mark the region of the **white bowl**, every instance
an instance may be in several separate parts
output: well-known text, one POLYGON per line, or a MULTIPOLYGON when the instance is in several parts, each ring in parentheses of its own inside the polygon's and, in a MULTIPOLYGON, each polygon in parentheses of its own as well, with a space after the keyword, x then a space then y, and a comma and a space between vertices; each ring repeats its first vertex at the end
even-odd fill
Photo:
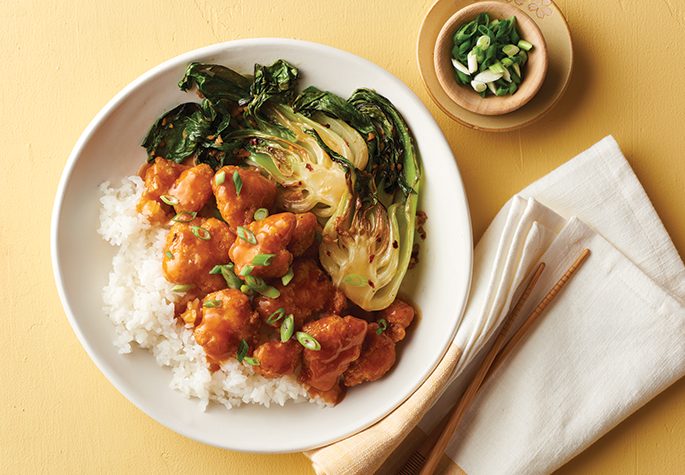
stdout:
POLYGON ((296 40, 274 39, 248 39, 210 46, 180 56, 158 66, 128 85, 104 107, 82 134, 68 160, 60 182, 53 211, 51 235, 53 269, 60 297, 73 329, 93 361, 124 396, 153 419, 184 436, 209 445, 237 451, 260 453, 297 452, 329 444, 358 432, 387 415, 417 389, 439 363, 460 324, 470 284, 472 260, 471 226, 466 197, 454 157, 442 132, 424 105, 407 86, 383 69, 357 56, 326 46, 296 40), (97 234, 100 207, 98 186, 105 181, 118 185, 123 177, 135 174, 146 158, 140 142, 157 116, 183 102, 197 100, 195 95, 180 91, 177 85, 190 61, 219 63, 245 74, 251 74, 254 63, 267 64, 282 58, 297 66, 303 75, 302 86, 315 85, 346 98, 358 87, 371 87, 392 101, 409 123, 424 161, 424 179, 419 207, 427 213, 427 240, 422 242, 420 264, 409 272, 402 289, 421 308, 421 322, 413 326, 402 346, 395 368, 381 380, 352 388, 339 406, 323 409, 313 404, 274 406, 245 405, 229 410, 215 403, 202 413, 196 400, 189 400, 170 388, 171 370, 159 367, 149 351, 137 349, 130 354, 119 354, 113 343, 116 337, 114 327, 102 310, 101 292, 108 280, 115 249, 97 234))

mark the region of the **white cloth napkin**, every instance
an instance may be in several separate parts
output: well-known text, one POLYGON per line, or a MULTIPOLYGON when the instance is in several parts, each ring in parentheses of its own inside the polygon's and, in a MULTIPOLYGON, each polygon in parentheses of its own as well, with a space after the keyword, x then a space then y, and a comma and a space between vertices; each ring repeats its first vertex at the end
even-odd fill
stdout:
MULTIPOLYGON (((649 200, 614 139, 609 136, 513 197, 497 216, 476 247, 472 289, 463 324, 454 340, 464 352, 454 373, 452 384, 417 426, 428 434, 461 394, 511 305, 517 290, 540 260, 546 263, 545 271, 520 316, 527 316, 586 247, 592 252, 568 285, 564 287, 510 357, 474 399, 446 453, 454 463, 443 463, 437 473, 479 475, 547 474, 554 471, 685 374, 685 267, 649 200)), ((406 455, 393 453, 394 464, 406 455)))

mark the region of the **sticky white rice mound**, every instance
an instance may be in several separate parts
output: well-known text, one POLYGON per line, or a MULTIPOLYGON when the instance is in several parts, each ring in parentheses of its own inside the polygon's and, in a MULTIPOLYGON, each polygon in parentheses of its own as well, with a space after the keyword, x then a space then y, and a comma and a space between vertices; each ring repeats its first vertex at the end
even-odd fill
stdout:
POLYGON ((162 258, 165 238, 169 228, 165 226, 151 226, 136 212, 136 205, 144 189, 142 178, 134 176, 122 180, 120 188, 111 187, 108 181, 100 186, 102 193, 99 235, 119 249, 113 260, 113 269, 110 273, 108 285, 103 290, 104 310, 115 326, 118 337, 114 343, 121 354, 130 353, 134 345, 149 350, 161 367, 170 367, 172 375, 170 387, 181 392, 186 398, 197 398, 203 411, 211 400, 223 404, 229 409, 248 402, 268 406, 272 404, 314 402, 322 406, 327 405, 319 398, 310 398, 306 390, 298 383, 294 375, 271 380, 256 374, 251 368, 232 359, 223 364, 221 370, 213 373, 204 359, 204 349, 195 341, 192 330, 187 328, 174 317, 174 302, 179 296, 170 289, 174 286, 163 277, 162 258))

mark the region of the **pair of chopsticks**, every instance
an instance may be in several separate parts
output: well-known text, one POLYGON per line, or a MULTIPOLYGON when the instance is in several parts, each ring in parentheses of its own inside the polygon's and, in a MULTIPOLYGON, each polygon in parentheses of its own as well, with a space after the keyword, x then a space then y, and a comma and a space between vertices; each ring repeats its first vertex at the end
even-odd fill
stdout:
POLYGON ((429 475, 433 474, 447 446, 463 417, 469 405, 480 389, 499 367, 537 320, 544 310, 575 273, 591 252, 586 248, 561 278, 543 299, 519 329, 502 348, 506 337, 539 279, 545 267, 545 263, 540 263, 518 301, 516 305, 508 315, 498 335, 473 379, 460 400, 438 425, 399 471, 397 475, 429 475))

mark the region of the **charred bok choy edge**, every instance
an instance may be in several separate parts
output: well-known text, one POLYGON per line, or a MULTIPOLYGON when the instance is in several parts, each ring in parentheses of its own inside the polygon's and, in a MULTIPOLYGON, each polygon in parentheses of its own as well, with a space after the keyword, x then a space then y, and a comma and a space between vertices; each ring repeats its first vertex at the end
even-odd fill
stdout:
POLYGON ((359 88, 346 100, 332 93, 311 87, 295 95, 300 71, 282 59, 269 66, 255 65, 253 80, 218 64, 191 63, 179 85, 184 92, 196 87, 202 101, 182 104, 160 117, 152 126, 141 144, 148 152, 148 162, 160 157, 180 163, 192 157, 199 163, 208 163, 215 171, 226 165, 257 166, 279 184, 278 206, 294 213, 313 212, 324 226, 320 249, 320 259, 323 267, 351 301, 368 311, 386 308, 395 298, 410 262, 414 241, 415 221, 421 176, 421 161, 408 125, 391 102, 376 92, 359 88))

